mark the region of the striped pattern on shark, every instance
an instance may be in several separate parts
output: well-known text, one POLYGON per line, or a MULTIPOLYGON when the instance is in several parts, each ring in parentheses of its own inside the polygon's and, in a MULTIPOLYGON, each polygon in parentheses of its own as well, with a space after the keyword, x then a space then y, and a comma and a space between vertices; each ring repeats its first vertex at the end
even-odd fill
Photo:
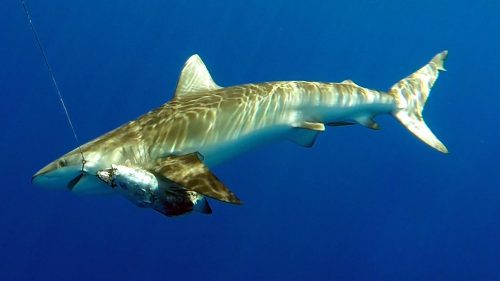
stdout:
MULTIPOLYGON (((325 130, 325 126, 360 124, 372 129, 380 129, 374 118, 382 114, 391 114, 419 139, 440 152, 447 153, 447 149, 425 124, 422 113, 431 89, 437 79, 447 55, 447 50, 435 55, 432 60, 414 73, 398 82, 387 92, 364 88, 349 80, 338 83, 329 83, 298 81, 272 82, 225 87, 221 87, 216 84, 199 56, 195 54, 189 58, 181 72, 174 98, 160 107, 68 153, 40 170, 32 179, 35 184, 57 187, 68 187, 75 192, 85 193, 104 192, 114 192, 112 187, 96 175, 100 172, 109 171, 113 166, 143 170, 153 174, 159 181, 176 190, 187 190, 230 203, 240 203, 239 199, 210 172, 209 167, 217 165, 250 149, 272 142, 286 139, 306 147, 311 147, 319 134, 325 130), (83 168, 80 150, 86 158, 83 168)), ((175 214, 189 212, 195 207, 191 208, 176 210, 175 214)), ((145 182, 144 190, 152 188, 145 182)), ((135 182, 133 186, 141 186, 135 182)))

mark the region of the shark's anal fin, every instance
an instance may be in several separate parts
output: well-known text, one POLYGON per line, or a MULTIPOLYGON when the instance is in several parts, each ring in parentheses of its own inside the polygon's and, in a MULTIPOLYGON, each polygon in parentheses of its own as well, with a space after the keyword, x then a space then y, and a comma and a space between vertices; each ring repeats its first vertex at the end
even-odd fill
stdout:
POLYGON ((234 204, 242 204, 241 200, 232 192, 214 175, 210 171, 206 165, 202 162, 200 153, 192 153, 187 155, 175 156, 170 156, 163 158, 157 159, 157 166, 153 169, 155 173, 164 177, 178 184, 184 188, 215 199, 234 204))
POLYGON ((374 121, 372 117, 360 117, 355 119, 356 121, 357 122, 362 125, 373 130, 379 130, 381 129, 379 124, 374 121))

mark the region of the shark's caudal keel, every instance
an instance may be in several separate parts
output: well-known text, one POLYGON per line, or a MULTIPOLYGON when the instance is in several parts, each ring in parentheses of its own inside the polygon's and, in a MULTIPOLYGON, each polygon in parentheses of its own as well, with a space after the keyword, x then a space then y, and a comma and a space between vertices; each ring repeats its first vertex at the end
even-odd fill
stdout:
POLYGON ((438 140, 425 123, 422 114, 425 103, 443 65, 447 51, 438 54, 427 64, 411 75, 398 82, 387 92, 372 90, 357 85, 349 80, 338 83, 305 82, 299 81, 252 84, 223 88, 215 84, 204 64, 197 55, 192 56, 186 63, 181 73, 174 98, 162 106, 70 152, 46 166, 33 176, 33 183, 42 186, 67 189, 77 193, 120 193, 138 206, 152 208, 170 217, 196 210, 205 213, 212 213, 204 196, 235 204, 242 202, 216 177, 210 172, 209 167, 216 165, 255 147, 279 140, 289 140, 306 147, 312 146, 320 133, 330 126, 360 124, 372 129, 380 129, 374 118, 381 114, 391 114, 419 139, 440 152, 447 153, 446 147, 438 140))

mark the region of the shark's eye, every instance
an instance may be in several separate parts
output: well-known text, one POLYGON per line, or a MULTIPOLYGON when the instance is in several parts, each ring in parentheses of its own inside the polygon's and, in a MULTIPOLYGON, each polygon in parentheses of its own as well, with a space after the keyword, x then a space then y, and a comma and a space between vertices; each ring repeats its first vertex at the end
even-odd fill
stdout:
POLYGON ((61 167, 65 167, 66 165, 66 161, 64 160, 59 160, 58 162, 58 166, 61 167))

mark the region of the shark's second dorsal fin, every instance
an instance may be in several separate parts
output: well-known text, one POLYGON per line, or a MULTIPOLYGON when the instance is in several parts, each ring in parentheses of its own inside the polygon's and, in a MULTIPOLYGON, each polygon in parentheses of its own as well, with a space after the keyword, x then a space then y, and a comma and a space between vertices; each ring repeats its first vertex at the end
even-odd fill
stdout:
POLYGON ((342 81, 341 84, 346 84, 355 86, 360 87, 360 86, 355 83, 353 83, 355 82, 349 79, 342 81))
POLYGON ((190 57, 186 62, 181 73, 178 81, 176 90, 175 95, 177 97, 181 96, 195 92, 201 92, 215 90, 221 88, 214 81, 205 65, 199 56, 196 54, 190 57))

